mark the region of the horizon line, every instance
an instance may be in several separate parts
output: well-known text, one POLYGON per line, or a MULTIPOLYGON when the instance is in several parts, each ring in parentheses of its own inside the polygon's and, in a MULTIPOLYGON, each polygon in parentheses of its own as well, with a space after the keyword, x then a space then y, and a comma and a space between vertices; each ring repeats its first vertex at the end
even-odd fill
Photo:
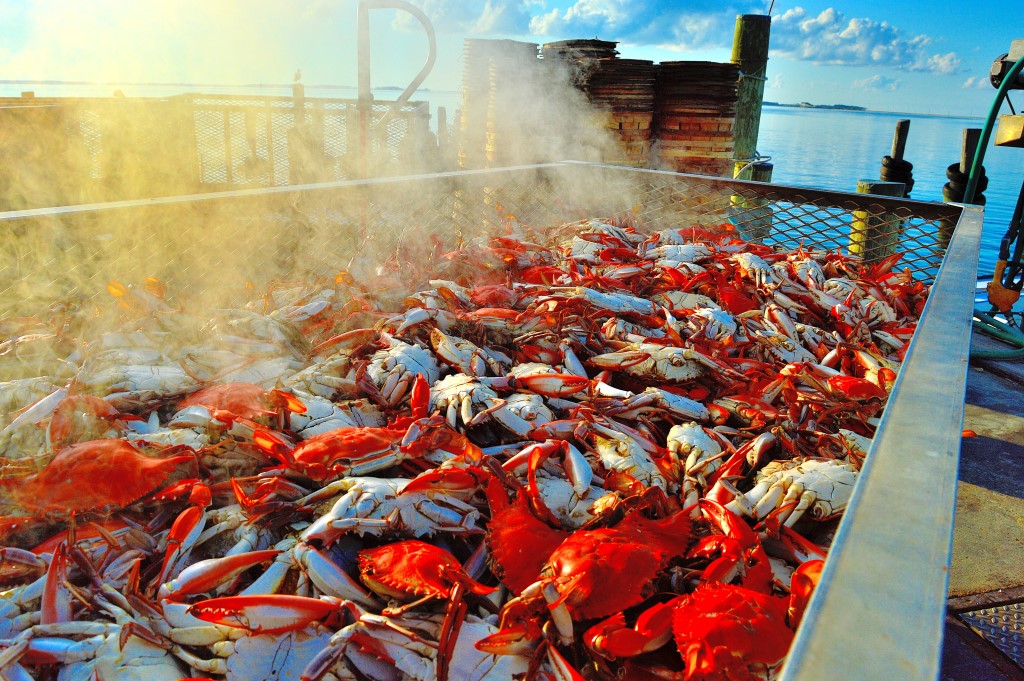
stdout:
MULTIPOLYGON (((20 79, 0 79, 0 85, 52 85, 107 86, 212 87, 245 88, 288 88, 296 83, 207 83, 173 82, 93 81, 36 80, 20 79)), ((773 101, 762 105, 784 108, 811 108, 822 110, 845 111, 855 113, 875 113, 935 117, 979 119, 984 117, 950 113, 935 113, 896 111, 869 108, 853 109, 831 108, 839 106, 860 106, 837 104, 814 104, 810 107, 800 107, 798 103, 791 104, 773 101)), ((357 89, 358 85, 350 85, 326 83, 302 84, 307 88, 342 89, 357 89)), ((418 88, 417 91, 445 94, 459 94, 460 90, 418 88)), ((401 86, 383 85, 370 88, 374 90, 405 90, 401 86)))

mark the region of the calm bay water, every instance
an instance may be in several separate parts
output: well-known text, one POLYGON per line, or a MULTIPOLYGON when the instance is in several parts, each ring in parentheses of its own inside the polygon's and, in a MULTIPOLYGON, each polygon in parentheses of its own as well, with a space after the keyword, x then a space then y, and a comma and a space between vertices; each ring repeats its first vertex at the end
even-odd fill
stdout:
MULTIPOLYGON (((779 107, 765 107, 762 116, 758 147, 760 154, 771 156, 774 166, 773 183, 854 192, 858 179, 879 179, 882 156, 890 154, 896 121, 908 118, 911 122, 904 158, 913 164, 914 187, 911 198, 924 201, 941 201, 946 168, 959 160, 963 128, 982 128, 984 121, 980 119, 779 107)), ((979 268, 979 274, 991 274, 998 255, 998 245, 1008 226, 1024 176, 1024 149, 995 147, 990 144, 983 163, 990 183, 986 193, 985 219, 979 268)))
MULTIPOLYGON (((946 167, 959 160, 963 128, 982 128, 982 119, 765 106, 761 122, 758 151, 769 157, 774 165, 773 181, 780 184, 853 192, 858 179, 878 179, 882 157, 890 152, 896 122, 902 118, 912 121, 904 158, 914 164, 914 200, 941 201, 946 167)), ((998 246, 1010 220, 1024 176, 1024 150, 989 146, 984 163, 989 181, 979 273, 991 273, 997 258, 998 246)), ((33 90, 37 96, 110 96, 116 89, 131 97, 157 97, 190 92, 215 92, 263 95, 291 95, 290 85, 152 85, 28 84, 0 83, 0 96, 17 96, 24 90, 33 90)), ((445 106, 450 123, 461 102, 457 92, 417 92, 412 99, 430 102, 433 123, 436 127, 436 107, 445 106)), ((308 86, 306 96, 355 98, 356 89, 344 86, 308 86)), ((400 93, 395 90, 374 90, 377 101, 391 101, 400 93)))

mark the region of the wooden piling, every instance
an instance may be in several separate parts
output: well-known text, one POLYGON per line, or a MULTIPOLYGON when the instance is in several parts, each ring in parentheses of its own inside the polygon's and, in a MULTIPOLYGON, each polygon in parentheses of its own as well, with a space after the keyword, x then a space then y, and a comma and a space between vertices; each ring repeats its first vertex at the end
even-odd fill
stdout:
POLYGON ((897 121, 890 157, 895 160, 899 161, 903 160, 906 145, 909 133, 910 119, 902 119, 897 121))
MULTIPOLYGON (((878 214, 859 210, 853 212, 849 244, 849 253, 860 257, 867 263, 875 262, 895 252, 901 238, 901 221, 898 216, 886 213, 878 214)), ((903 197, 905 189, 904 183, 872 180, 859 180, 856 189, 857 194, 868 194, 897 197, 903 197)))
POLYGON ((736 174, 755 157, 763 100, 769 44, 771 18, 767 15, 737 15, 731 61, 739 66, 740 76, 734 128, 734 175, 740 179, 753 179, 750 169, 744 171, 742 176, 736 174))
MULTIPOLYGON (((966 128, 962 132, 961 151, 958 169, 960 173, 964 175, 963 182, 967 184, 972 164, 981 137, 982 129, 966 128)), ((943 249, 948 246, 955 228, 955 224, 949 221, 940 221, 938 228, 938 234, 937 238, 939 247, 943 249)), ((958 196, 960 201, 964 200, 963 194, 953 193, 952 199, 946 189, 951 185, 946 185, 943 190, 943 198, 945 202, 956 201, 958 196)), ((976 191, 973 200, 977 203, 980 192, 976 191)))
POLYGON ((962 141, 961 155, 959 168, 961 173, 969 174, 980 139, 982 131, 981 129, 967 128, 963 130, 962 141))

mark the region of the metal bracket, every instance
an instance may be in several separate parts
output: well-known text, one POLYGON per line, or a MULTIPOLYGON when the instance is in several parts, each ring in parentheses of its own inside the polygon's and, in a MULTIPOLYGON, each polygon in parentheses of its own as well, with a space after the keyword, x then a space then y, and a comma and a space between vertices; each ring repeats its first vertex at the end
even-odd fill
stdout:
POLYGON ((368 149, 370 127, 384 129, 389 119, 412 95, 430 73, 436 60, 436 37, 434 29, 429 19, 421 9, 403 0, 360 0, 358 7, 357 22, 358 78, 359 119, 360 125, 360 176, 366 178, 366 157, 368 149), (386 114, 376 121, 371 120, 373 98, 371 84, 371 60, 369 14, 370 9, 393 9, 407 12, 416 18, 422 26, 428 39, 428 54, 426 60, 418 73, 396 100, 390 103, 390 108, 386 114))

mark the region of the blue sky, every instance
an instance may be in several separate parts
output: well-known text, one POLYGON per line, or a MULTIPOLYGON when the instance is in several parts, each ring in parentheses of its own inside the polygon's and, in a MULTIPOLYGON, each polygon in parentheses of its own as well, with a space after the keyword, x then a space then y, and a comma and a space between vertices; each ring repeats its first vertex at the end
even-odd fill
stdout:
MULTIPOLYGON (((78 80, 101 82, 288 83, 298 67, 306 84, 356 84, 355 0, 130 0, 0 0, 0 24, 5 28, 0 47, 0 80, 78 80)), ((890 111, 984 116, 995 92, 988 82, 988 67, 1024 30, 1007 5, 994 0, 914 2, 864 0, 854 3, 779 0, 771 7, 772 33, 765 99, 783 102, 843 103, 890 111)), ((619 41, 620 56, 656 60, 729 60, 736 14, 767 14, 770 2, 732 0, 673 2, 662 0, 412 0, 430 16, 438 32, 439 59, 425 86, 436 90, 459 88, 463 38, 510 38, 537 42, 590 37, 619 41)), ((406 84, 425 58, 425 41, 414 22, 389 9, 372 12, 374 86, 406 84)))

